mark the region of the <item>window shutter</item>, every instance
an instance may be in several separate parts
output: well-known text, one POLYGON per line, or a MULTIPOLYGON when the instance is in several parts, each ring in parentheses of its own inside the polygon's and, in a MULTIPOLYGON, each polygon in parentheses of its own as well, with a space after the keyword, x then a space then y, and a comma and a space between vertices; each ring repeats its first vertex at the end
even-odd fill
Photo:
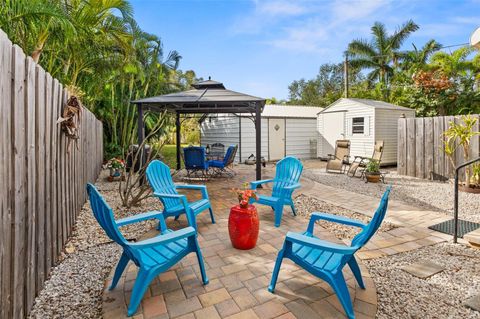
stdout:
POLYGON ((370 116, 365 116, 364 119, 364 135, 366 136, 370 136, 370 116))

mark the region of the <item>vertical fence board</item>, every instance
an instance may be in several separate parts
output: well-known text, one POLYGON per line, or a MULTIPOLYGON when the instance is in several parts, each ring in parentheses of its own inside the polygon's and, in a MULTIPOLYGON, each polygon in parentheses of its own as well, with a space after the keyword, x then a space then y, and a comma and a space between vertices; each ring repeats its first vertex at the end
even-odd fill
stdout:
POLYGON ((13 207, 14 223, 14 239, 13 252, 14 256, 13 271, 13 318, 23 318, 25 314, 25 303, 24 296, 25 290, 26 242, 26 232, 27 188, 27 182, 26 178, 27 172, 26 152, 25 93, 25 56, 20 47, 14 45, 12 49, 13 80, 12 99, 12 114, 11 121, 13 125, 12 130, 12 168, 14 179, 14 203, 13 207))
POLYGON ((407 174, 406 165, 406 119, 401 117, 398 121, 398 135, 397 152, 397 170, 398 174, 402 175, 406 175, 407 174))
POLYGON ((425 178, 425 152, 424 147, 425 149, 424 126, 424 122, 423 118, 418 118, 420 119, 415 119, 411 122, 415 125, 415 160, 416 158, 415 165, 416 165, 415 172, 415 176, 421 178, 425 178))
POLYGON ((416 172, 416 168, 415 161, 416 161, 415 154, 416 156, 415 149, 415 145, 416 147, 415 140, 415 118, 407 118, 406 120, 407 126, 406 124, 407 130, 407 142, 406 140, 407 148, 407 175, 411 176, 415 176, 416 172))
POLYGON ((36 125, 35 124, 36 132, 36 196, 37 194, 36 202, 37 224, 36 222, 37 245, 37 268, 36 289, 36 293, 38 293, 42 287, 45 279, 45 257, 46 253, 45 246, 45 176, 45 72, 41 67, 37 66, 36 69, 36 91, 35 95, 36 99, 35 115, 36 125))
POLYGON ((36 225, 37 214, 36 197, 36 128, 35 115, 36 65, 31 57, 28 57, 26 61, 26 79, 25 83, 26 87, 25 91, 26 111, 26 132, 27 178, 27 243, 27 263, 25 281, 26 279, 26 310, 30 309, 33 304, 36 293, 37 258, 36 253, 37 244, 36 225))
POLYGON ((434 172, 439 175, 444 176, 444 156, 443 147, 442 134, 444 131, 444 122, 442 117, 435 117, 434 120, 434 152, 435 156, 434 161, 434 172))
POLYGON ((52 209, 51 229, 52 235, 52 261, 54 265, 58 255, 58 242, 59 238, 58 233, 58 204, 59 190, 57 178, 58 172, 57 164, 58 134, 57 136, 56 120, 58 117, 58 107, 56 98, 58 93, 58 80, 53 77, 52 86, 52 93, 50 102, 52 107, 50 116, 52 121, 50 129, 51 131, 51 172, 50 170, 51 178, 51 187, 52 195, 51 193, 52 209))
POLYGON ((46 195, 45 204, 45 234, 46 256, 45 254, 46 261, 45 276, 48 276, 50 269, 54 262, 52 247, 52 220, 53 216, 52 187, 52 173, 51 175, 52 167, 52 142, 51 144, 52 136, 51 128, 52 124, 52 85, 53 79, 50 74, 46 73, 45 84, 45 142, 45 191, 46 195))
POLYGON ((6 183, 6 187, 0 188, 0 198, 2 205, 0 212, 0 318, 11 318, 12 316, 12 290, 11 281, 13 257, 11 248, 12 242, 12 205, 14 197, 11 191, 12 187, 13 179, 11 167, 11 144, 12 140, 11 133, 11 110, 12 88, 11 84, 12 78, 12 45, 4 32, 0 29, 0 71, 0 102, 2 106, 2 110, 0 116, 0 151, 0 160, 2 161, 3 175, 3 179, 6 183))
POLYGON ((425 165, 425 169, 424 178, 431 178, 431 174, 434 170, 434 134, 433 129, 434 125, 433 122, 433 118, 424 118, 424 129, 425 143, 424 147, 425 165))

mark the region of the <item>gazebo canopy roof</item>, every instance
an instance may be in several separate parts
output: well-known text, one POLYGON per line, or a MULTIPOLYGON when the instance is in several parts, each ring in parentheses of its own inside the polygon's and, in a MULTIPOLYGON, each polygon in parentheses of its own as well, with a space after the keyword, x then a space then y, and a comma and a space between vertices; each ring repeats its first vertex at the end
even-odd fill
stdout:
POLYGON ((265 99, 241 93, 226 89, 222 83, 210 79, 205 81, 201 81, 193 84, 194 89, 180 92, 151 97, 132 101, 133 104, 141 104, 144 110, 158 111, 162 111, 166 110, 171 112, 180 113, 248 113, 255 112, 256 108, 260 107, 262 112, 265 103, 265 99))

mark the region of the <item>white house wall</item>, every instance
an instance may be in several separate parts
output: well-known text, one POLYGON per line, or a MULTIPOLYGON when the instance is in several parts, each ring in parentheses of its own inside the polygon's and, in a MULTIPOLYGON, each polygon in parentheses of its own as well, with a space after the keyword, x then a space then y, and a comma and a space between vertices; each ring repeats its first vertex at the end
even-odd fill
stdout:
MULTIPOLYGON (((343 124, 345 135, 345 139, 351 140, 351 149, 350 156, 371 156, 373 151, 374 143, 375 122, 374 119, 374 108, 366 106, 364 106, 353 101, 345 100, 331 106, 324 113, 341 111, 345 111, 345 120, 343 124), (352 134, 351 122, 353 117, 365 117, 365 134, 352 134)), ((323 113, 320 113, 317 120, 317 132, 319 135, 318 140, 317 153, 319 157, 324 156, 323 151, 325 141, 322 139, 323 129, 323 113)))
MULTIPOLYGON (((250 118, 242 117, 241 120, 241 159, 243 163, 251 154, 256 155, 256 140, 255 136, 256 134, 254 122, 250 118)), ((262 156, 268 160, 268 123, 266 118, 262 118, 261 123, 262 128, 261 131, 261 150, 262 156)))
MULTIPOLYGON (((239 120, 237 116, 226 114, 219 114, 218 117, 212 115, 211 122, 208 117, 203 121, 200 127, 201 145, 206 146, 207 144, 220 143, 224 144, 226 148, 227 146, 234 144, 239 144, 239 120)), ((236 161, 240 160, 239 159, 239 152, 236 156, 236 161)))
POLYGON ((403 110, 396 110, 376 109, 375 112, 376 123, 375 128, 375 134, 376 140, 384 140, 384 152, 382 156, 382 164, 396 164, 397 162, 398 121, 398 120, 403 114, 407 117, 415 117, 415 111, 403 110))
POLYGON ((310 140, 314 140, 317 141, 316 123, 316 119, 302 119, 286 118, 286 156, 295 156, 301 159, 307 159, 312 157, 310 150, 310 140))

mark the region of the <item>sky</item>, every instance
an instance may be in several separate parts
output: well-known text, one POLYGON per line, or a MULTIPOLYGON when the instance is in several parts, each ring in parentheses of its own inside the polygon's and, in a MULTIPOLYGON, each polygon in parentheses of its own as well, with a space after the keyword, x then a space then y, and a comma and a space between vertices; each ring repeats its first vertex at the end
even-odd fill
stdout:
POLYGON ((335 0, 329 1, 273 0, 131 0, 137 22, 147 32, 156 34, 162 38, 165 52, 176 49, 182 57, 179 69, 195 71, 198 77, 209 78, 222 82, 229 89, 266 98, 288 99, 288 85, 294 80, 315 78, 322 63, 337 63, 343 61, 343 53, 351 40, 361 38, 370 39, 370 27, 377 21, 384 23, 390 33, 410 18, 421 28, 406 40, 403 49, 411 49, 413 42, 418 48, 431 38, 435 39, 444 46, 467 43, 471 34, 480 24, 480 0, 394 0, 335 0))

